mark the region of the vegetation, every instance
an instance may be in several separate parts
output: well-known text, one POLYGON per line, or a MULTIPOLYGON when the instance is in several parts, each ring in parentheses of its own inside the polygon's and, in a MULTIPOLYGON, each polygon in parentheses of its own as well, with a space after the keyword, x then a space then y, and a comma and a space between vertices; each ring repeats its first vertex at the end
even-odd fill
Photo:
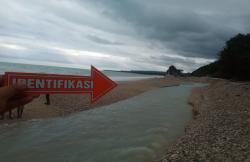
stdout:
POLYGON ((178 76, 183 76, 185 75, 181 72, 184 70, 178 69, 174 66, 172 64, 167 71, 168 72, 158 71, 147 71, 139 70, 123 71, 119 71, 122 72, 126 72, 139 74, 150 75, 160 75, 165 76, 166 74, 178 76))
POLYGON ((127 72, 139 74, 150 75, 164 75, 162 76, 166 75, 166 73, 161 71, 144 71, 136 70, 132 70, 130 71, 121 71, 123 72, 127 72))
POLYGON ((228 41, 227 40, 226 45, 224 49, 219 53, 219 57, 218 61, 202 67, 196 70, 192 73, 192 75, 197 76, 206 76, 219 77, 228 79, 241 80, 250 80, 250 34, 238 34, 238 35, 232 38, 228 41))
POLYGON ((201 77, 202 76, 206 76, 219 77, 218 70, 219 69, 219 65, 218 61, 211 63, 202 67, 201 67, 193 72, 192 71, 192 75, 201 77))
POLYGON ((167 71, 166 74, 168 75, 181 76, 182 75, 182 71, 184 70, 178 69, 174 66, 172 64, 167 71))
POLYGON ((103 70, 106 71, 120 72, 133 73, 137 74, 150 75, 160 75, 165 76, 166 74, 166 72, 160 71, 152 71, 138 70, 133 70, 127 71, 123 70, 119 71, 113 70, 103 70))

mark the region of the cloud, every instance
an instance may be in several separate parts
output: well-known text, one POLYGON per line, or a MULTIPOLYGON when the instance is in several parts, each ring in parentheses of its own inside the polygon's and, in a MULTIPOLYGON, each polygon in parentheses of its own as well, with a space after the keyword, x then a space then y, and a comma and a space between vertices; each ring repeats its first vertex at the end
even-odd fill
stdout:
POLYGON ((111 41, 101 38, 97 36, 91 35, 87 35, 87 38, 92 41, 98 43, 106 45, 123 45, 123 43, 119 42, 111 41))
POLYGON ((13 60, 23 62, 29 61, 37 63, 58 65, 86 67, 93 64, 102 69, 117 69, 166 70, 167 67, 173 64, 187 71, 191 71, 198 67, 215 60, 219 51, 223 48, 225 41, 239 32, 244 33, 249 32, 250 28, 250 2, 246 0, 238 1, 233 0, 209 1, 202 1, 192 0, 188 1, 178 0, 125 0, 121 1, 113 0, 51 0, 45 1, 39 0, 35 1, 29 0, 2 0, 0 8, 0 60, 13 60))
POLYGON ((165 1, 161 0, 152 1, 136 0, 127 0, 125 1, 108 1, 109 3, 102 1, 104 5, 108 6, 109 15, 115 16, 118 19, 122 19, 135 25, 137 30, 148 39, 152 39, 156 41, 159 41, 164 44, 166 48, 172 49, 183 55, 190 56, 196 56, 208 58, 214 58, 218 52, 223 46, 225 41, 239 32, 247 32, 246 27, 247 27, 246 20, 249 20, 250 14, 248 13, 250 2, 244 1, 219 1, 204 2, 200 3, 195 0, 187 1, 178 0, 174 1, 169 0, 165 1))
POLYGON ((22 46, 13 44, 1 43, 0 46, 2 48, 12 49, 17 50, 25 50, 28 49, 22 46))

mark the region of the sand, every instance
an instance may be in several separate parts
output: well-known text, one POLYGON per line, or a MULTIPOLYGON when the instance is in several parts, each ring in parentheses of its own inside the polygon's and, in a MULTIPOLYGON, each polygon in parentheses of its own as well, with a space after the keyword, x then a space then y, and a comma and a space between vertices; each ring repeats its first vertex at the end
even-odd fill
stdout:
POLYGON ((13 115, 14 119, 12 120, 8 119, 8 113, 5 114, 5 119, 0 121, 0 124, 6 123, 10 123, 28 120, 35 119, 41 119, 55 117, 61 117, 65 116, 82 111, 90 109, 97 108, 101 106, 107 105, 129 98, 140 94, 146 91, 152 90, 152 89, 170 86, 178 85, 183 82, 182 79, 177 78, 173 77, 169 77, 165 78, 157 78, 149 79, 134 81, 128 81, 118 82, 118 86, 110 92, 104 96, 98 101, 95 104, 91 105, 89 95, 51 95, 51 105, 46 105, 44 104, 46 100, 44 95, 42 95, 31 103, 26 105, 24 111, 22 119, 16 119, 16 110, 13 110, 13 115))

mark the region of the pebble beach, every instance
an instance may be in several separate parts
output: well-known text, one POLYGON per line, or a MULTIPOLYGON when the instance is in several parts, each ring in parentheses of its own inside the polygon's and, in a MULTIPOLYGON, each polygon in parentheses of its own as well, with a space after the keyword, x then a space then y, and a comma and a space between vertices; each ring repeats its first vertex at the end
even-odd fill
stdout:
POLYGON ((157 162, 250 162, 250 82, 233 82, 217 79, 219 80, 212 81, 209 86, 201 88, 195 88, 187 101, 193 106, 194 118, 187 126, 185 129, 185 135, 181 137, 178 141, 171 146, 167 148, 165 157, 157 162))

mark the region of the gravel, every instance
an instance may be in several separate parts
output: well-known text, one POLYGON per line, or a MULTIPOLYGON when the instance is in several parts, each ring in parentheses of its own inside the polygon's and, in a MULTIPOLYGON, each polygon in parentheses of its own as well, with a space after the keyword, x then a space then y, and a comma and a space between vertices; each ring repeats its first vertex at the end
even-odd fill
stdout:
POLYGON ((167 151, 164 157, 160 160, 158 162, 212 162, 250 162, 250 82, 241 83, 243 82, 231 82, 223 80, 213 80, 209 86, 201 88, 194 89, 189 99, 189 103, 193 106, 193 110, 195 115, 194 119, 189 123, 185 129, 185 135, 180 138, 176 143, 167 148, 167 151))

